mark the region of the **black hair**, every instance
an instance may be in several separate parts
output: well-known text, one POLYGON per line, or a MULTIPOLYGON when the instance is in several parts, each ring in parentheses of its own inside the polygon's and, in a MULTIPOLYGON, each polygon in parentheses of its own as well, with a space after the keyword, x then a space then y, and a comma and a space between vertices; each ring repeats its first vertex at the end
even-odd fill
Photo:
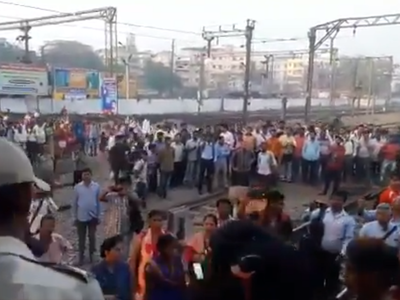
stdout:
POLYGON ((217 199, 216 206, 218 207, 222 204, 226 204, 232 207, 232 204, 230 200, 226 198, 222 198, 218 200, 217 199))
POLYGON ((175 243, 176 243, 176 239, 173 235, 169 234, 163 234, 158 238, 156 246, 157 250, 159 253, 163 253, 164 252, 166 248, 175 243))
POLYGON ((81 173, 88 173, 92 174, 92 170, 89 168, 85 168, 81 170, 81 173))
POLYGON ((0 206, 0 224, 7 224, 11 221, 14 216, 19 215, 24 215, 28 216, 31 202, 32 198, 32 194, 31 183, 28 182, 24 183, 15 184, 0 186, 0 199, 1 197, 0 206))
POLYGON ((276 190, 272 190, 265 193, 265 198, 268 199, 268 202, 274 202, 272 203, 279 202, 285 199, 285 196, 280 191, 276 190))
POLYGON ((100 248, 100 254, 101 258, 105 258, 106 254, 107 251, 111 251, 116 245, 123 242, 123 237, 120 235, 116 235, 105 239, 101 245, 100 248))
POLYGON ((151 210, 148 214, 147 216, 149 220, 150 219, 156 216, 161 216, 163 218, 165 217, 165 213, 163 211, 159 210, 158 210, 154 209, 156 210, 151 210))
POLYGON ((350 242, 346 250, 346 254, 348 261, 352 266, 356 272, 372 272, 378 274, 377 278, 380 282, 383 288, 388 288, 392 285, 398 285, 398 281, 400 272, 400 264, 397 255, 397 251, 393 248, 386 245, 382 239, 364 238, 359 238, 350 242))
POLYGON ((343 190, 338 190, 340 191, 333 192, 331 195, 331 197, 338 198, 342 200, 344 202, 346 202, 348 198, 348 194, 349 194, 348 192, 343 190))
POLYGON ((204 216, 203 221, 203 223, 206 219, 211 218, 214 222, 216 226, 218 223, 218 218, 213 214, 208 214, 204 216))
POLYGON ((56 219, 54 215, 50 214, 47 214, 43 216, 40 221, 40 226, 42 226, 43 222, 47 220, 52 221, 56 221, 56 219))

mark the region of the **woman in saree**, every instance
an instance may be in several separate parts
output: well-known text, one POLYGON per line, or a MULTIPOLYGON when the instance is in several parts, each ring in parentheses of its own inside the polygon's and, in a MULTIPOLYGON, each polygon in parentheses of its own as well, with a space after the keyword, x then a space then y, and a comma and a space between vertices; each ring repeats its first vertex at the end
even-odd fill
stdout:
POLYGON ((156 247, 157 248, 157 252, 147 264, 145 268, 146 284, 146 291, 145 300, 185 300, 187 296, 185 280, 185 273, 180 255, 177 250, 178 246, 178 242, 175 237, 169 234, 164 234, 159 237, 156 247))
POLYGON ((134 234, 130 244, 129 263, 132 274, 136 274, 132 277, 137 280, 134 282, 135 290, 134 299, 144 299, 146 288, 145 267, 153 258, 157 251, 157 243, 160 236, 166 233, 162 228, 164 217, 164 213, 157 210, 151 210, 148 215, 148 227, 139 234, 134 234))
POLYGON ((203 222, 203 230, 194 234, 192 238, 189 239, 186 245, 184 253, 184 260, 189 263, 194 263, 192 262, 201 263, 204 271, 207 266, 208 260, 207 260, 209 252, 209 243, 211 235, 217 227, 218 223, 217 217, 213 214, 209 214, 204 217, 203 222))

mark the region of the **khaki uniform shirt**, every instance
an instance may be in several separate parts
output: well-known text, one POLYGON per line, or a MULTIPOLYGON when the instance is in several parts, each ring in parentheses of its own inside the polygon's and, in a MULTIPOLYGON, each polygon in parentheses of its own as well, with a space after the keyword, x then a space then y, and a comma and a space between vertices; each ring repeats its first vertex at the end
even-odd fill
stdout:
POLYGON ((8 300, 12 299, 19 300, 97 300, 105 299, 97 281, 86 272, 69 266, 54 266, 52 267, 48 264, 37 262, 26 244, 19 240, 12 237, 0 237, 0 300, 8 300))

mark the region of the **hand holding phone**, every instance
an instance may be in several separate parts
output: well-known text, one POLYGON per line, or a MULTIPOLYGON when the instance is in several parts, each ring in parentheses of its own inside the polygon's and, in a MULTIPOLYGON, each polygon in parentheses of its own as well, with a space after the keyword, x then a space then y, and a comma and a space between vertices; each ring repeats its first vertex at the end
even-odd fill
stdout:
POLYGON ((200 263, 193 263, 193 269, 195 276, 197 280, 202 280, 204 279, 204 275, 202 267, 200 263))

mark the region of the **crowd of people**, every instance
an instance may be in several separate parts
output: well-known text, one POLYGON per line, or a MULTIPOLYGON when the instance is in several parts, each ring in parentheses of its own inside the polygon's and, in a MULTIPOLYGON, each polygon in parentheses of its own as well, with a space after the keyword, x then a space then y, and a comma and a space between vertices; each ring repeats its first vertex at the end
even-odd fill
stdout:
MULTIPOLYGON (((50 204, 44 208, 42 199, 52 192, 34 175, 32 167, 36 160, 25 146, 30 162, 15 144, 21 144, 14 127, 4 135, 11 143, 2 138, 0 145, 0 264, 15 275, 11 278, 0 277, 0 285, 6 289, 5 300, 29 294, 26 299, 49 299, 51 287, 55 299, 99 299, 129 300, 138 299, 160 300, 191 299, 287 299, 297 297, 317 298, 330 296, 340 290, 340 263, 343 257, 347 257, 345 282, 350 294, 356 293, 360 299, 387 299, 389 287, 397 285, 399 266, 398 255, 400 230, 396 221, 400 182, 397 166, 399 147, 396 136, 376 126, 363 125, 346 129, 320 124, 309 126, 267 122, 250 127, 221 125, 196 129, 185 125, 164 124, 153 127, 129 120, 119 124, 67 123, 71 139, 53 140, 53 147, 70 143, 74 145, 74 197, 71 201, 71 210, 78 237, 78 265, 90 262, 94 279, 71 266, 72 247, 66 239, 54 232, 57 208, 50 204), (242 187, 247 191, 221 199, 216 203, 216 213, 204 216, 202 230, 182 240, 164 228, 165 211, 149 210, 146 222, 141 217, 148 193, 156 193, 162 199, 169 199, 170 188, 183 187, 196 188, 199 194, 222 188, 242 187), (310 222, 308 232, 294 246, 292 220, 284 211, 285 195, 277 190, 280 181, 319 186, 321 195, 329 195, 329 201, 305 211, 304 220, 310 222), (94 255, 97 248, 96 231, 102 216, 102 202, 108 202, 124 198, 128 206, 129 232, 105 239, 100 246, 101 261, 97 262, 94 255), (363 183, 366 188, 389 181, 389 186, 379 195, 376 210, 367 210, 361 200, 357 220, 365 223, 357 235, 355 218, 344 211, 347 194, 340 185, 348 181, 363 183), (91 155, 106 155, 110 164, 112 185, 104 190, 93 178, 87 158, 91 155), (129 239, 129 258, 124 257, 124 242, 129 239), (24 287, 14 288, 16 275, 24 287), (89 241, 87 262, 85 256, 86 235, 89 241), (36 186, 35 195, 30 188, 31 183, 36 186), (40 213, 40 222, 34 215, 40 213)), ((43 154, 50 145, 46 134, 43 154)), ((37 144, 40 139, 37 129, 33 134, 37 144)), ((389 296, 397 297, 396 291, 389 296)), ((49 149, 50 156, 55 154, 49 149)))

